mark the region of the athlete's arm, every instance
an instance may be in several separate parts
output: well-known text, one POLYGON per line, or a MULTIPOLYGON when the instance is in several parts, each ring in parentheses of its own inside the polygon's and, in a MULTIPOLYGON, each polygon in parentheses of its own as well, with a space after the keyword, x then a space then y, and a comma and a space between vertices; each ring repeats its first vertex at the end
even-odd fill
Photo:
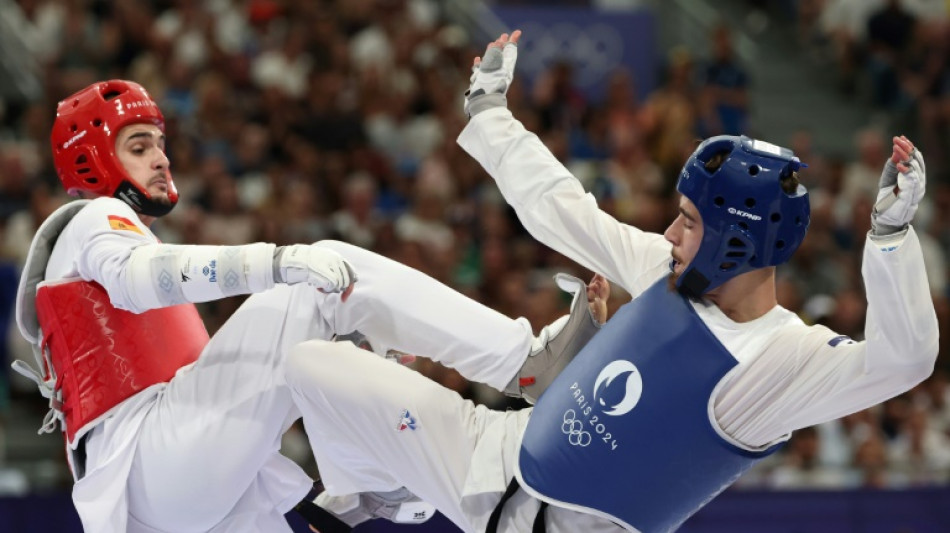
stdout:
POLYGON ((634 295, 645 289, 645 284, 656 280, 655 267, 669 261, 670 246, 661 235, 644 232, 634 227, 621 223, 599 208, 593 196, 586 193, 580 183, 550 152, 533 133, 527 131, 506 108, 494 108, 474 116, 458 139, 459 144, 482 165, 495 180, 507 202, 513 207, 526 229, 539 241, 595 272, 599 272, 634 295), (648 282, 639 279, 651 270, 648 282))
POLYGON ((599 209, 593 196, 586 194, 580 183, 550 152, 533 133, 528 131, 508 111, 505 94, 513 78, 520 30, 510 36, 504 34, 489 46, 482 58, 476 58, 470 87, 466 95, 464 112, 472 118, 458 139, 458 143, 483 166, 496 181, 505 199, 515 210, 524 226, 536 239, 593 271, 600 273, 635 296, 655 280, 669 259, 669 245, 661 235, 646 233, 636 228, 623 224, 599 209))
POLYGON ((919 240, 910 223, 924 192, 926 174, 923 157, 905 137, 895 137, 893 153, 882 174, 881 188, 872 218, 872 229, 865 242, 862 271, 868 303, 864 342, 856 342, 821 326, 809 327, 802 325, 787 328, 776 335, 757 358, 727 385, 716 402, 716 415, 724 430, 746 444, 762 445, 796 429, 838 418, 881 402, 906 391, 932 374, 938 351, 938 326, 919 240))
POLYGON ((344 259, 331 250, 322 247, 303 245, 280 247, 265 242, 239 246, 162 245, 123 202, 108 197, 92 202, 78 213, 67 229, 66 238, 78 240, 76 268, 81 278, 97 282, 105 288, 116 307, 137 312, 189 302, 203 302, 236 295, 260 292, 273 287, 275 283, 308 283, 325 292, 342 292, 351 287, 356 278, 352 269, 344 259))

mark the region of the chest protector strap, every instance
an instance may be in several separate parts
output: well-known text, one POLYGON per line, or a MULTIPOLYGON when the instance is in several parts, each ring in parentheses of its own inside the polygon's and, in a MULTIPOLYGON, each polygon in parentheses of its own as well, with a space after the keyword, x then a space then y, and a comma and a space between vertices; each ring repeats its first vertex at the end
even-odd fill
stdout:
POLYGON ((59 282, 39 284, 36 296, 37 315, 42 333, 41 349, 49 354, 52 368, 47 370, 56 378, 56 388, 61 391, 67 441, 72 445, 77 437, 85 433, 121 402, 149 386, 170 380, 180 368, 195 361, 210 338, 194 305, 188 304, 150 310, 138 315, 113 307, 105 290, 97 283, 78 280, 64 280, 59 282))
POLYGON ((686 299, 668 289, 663 278, 636 299, 622 307, 548 388, 532 412, 519 451, 516 475, 526 491, 542 500, 609 519, 632 531, 651 533, 672 531, 760 459, 777 449, 753 450, 742 448, 719 432, 712 414, 712 393, 719 382, 738 362, 711 332, 686 299))

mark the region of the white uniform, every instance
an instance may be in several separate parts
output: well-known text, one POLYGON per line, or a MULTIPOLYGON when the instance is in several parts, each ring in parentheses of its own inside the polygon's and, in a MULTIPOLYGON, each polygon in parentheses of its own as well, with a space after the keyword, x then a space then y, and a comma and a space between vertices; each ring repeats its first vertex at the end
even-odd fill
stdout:
MULTIPOLYGON (((389 368, 364 356, 354 357, 349 346, 328 347, 314 341, 293 350, 288 364, 295 368, 289 383, 295 394, 314 407, 317 418, 304 417, 328 492, 339 494, 371 490, 392 490, 403 485, 438 508, 465 531, 481 531, 513 475, 520 441, 530 410, 506 413, 490 412, 398 367, 389 368), (373 385, 366 394, 353 395, 346 386, 335 386, 355 374, 373 375, 373 385), (413 413, 416 429, 396 431, 397 413, 404 408, 413 413), (318 382, 319 398, 303 389, 304 385, 318 382)), ((917 236, 912 227, 902 239, 867 240, 862 266, 868 301, 865 343, 842 339, 826 327, 805 325, 795 314, 778 306, 751 322, 735 323, 713 305, 694 304, 699 316, 740 363, 720 384, 714 400, 714 415, 723 432, 742 446, 758 450, 787 438, 791 431, 837 418, 883 401, 912 387, 931 374, 937 353, 937 325, 917 236)), ((647 233, 620 223, 602 211, 569 172, 505 108, 478 113, 462 133, 458 142, 489 171, 527 229, 540 241, 625 288, 634 298, 669 271, 670 246, 661 235, 647 233)), ((546 513, 549 533, 619 531, 610 521, 551 506, 546 513)), ((520 490, 507 505, 499 529, 511 533, 530 531, 539 503, 520 490)))
MULTIPOLYGON (((310 406, 295 406, 285 380, 285 357, 291 346, 307 339, 325 339, 359 330, 370 336, 378 353, 393 349, 431 357, 459 370, 464 375, 502 389, 519 369, 532 344, 531 326, 524 320, 513 321, 474 302, 414 270, 344 243, 323 243, 349 260, 361 278, 349 300, 341 304, 339 295, 323 295, 307 284, 283 285, 250 297, 213 337, 195 364, 182 368, 169 383, 155 385, 126 400, 86 437, 85 474, 74 485, 73 498, 86 532, 232 532, 291 531, 282 516, 310 491, 311 481, 298 466, 278 453, 281 435, 295 419, 310 412, 310 406)), ((46 280, 76 277, 102 284, 117 307, 132 308, 126 285, 128 261, 134 247, 158 241, 123 201, 102 197, 88 204, 71 220, 57 240, 46 270, 46 280), (124 224, 110 224, 109 216, 124 218, 124 224)), ((346 380, 357 394, 364 384, 358 372, 346 380)), ((370 356, 385 367, 398 365, 370 356)))

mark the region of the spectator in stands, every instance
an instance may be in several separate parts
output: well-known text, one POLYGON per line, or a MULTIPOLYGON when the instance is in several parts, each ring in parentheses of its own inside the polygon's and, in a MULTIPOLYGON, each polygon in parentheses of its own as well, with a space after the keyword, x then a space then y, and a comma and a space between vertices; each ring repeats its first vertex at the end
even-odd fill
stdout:
POLYGON ((902 62, 906 59, 906 53, 911 42, 917 20, 910 12, 903 8, 901 0, 887 0, 884 7, 870 16, 867 27, 868 49, 868 69, 871 76, 874 104, 884 108, 889 108, 897 103, 899 86, 897 74, 902 62))
POLYGON ((736 56, 732 41, 731 30, 724 23, 715 27, 711 35, 713 56, 706 70, 703 90, 706 94, 715 112, 714 122, 710 124, 706 135, 725 134, 734 135, 747 134, 748 106, 748 92, 749 80, 745 69, 740 64, 736 56))

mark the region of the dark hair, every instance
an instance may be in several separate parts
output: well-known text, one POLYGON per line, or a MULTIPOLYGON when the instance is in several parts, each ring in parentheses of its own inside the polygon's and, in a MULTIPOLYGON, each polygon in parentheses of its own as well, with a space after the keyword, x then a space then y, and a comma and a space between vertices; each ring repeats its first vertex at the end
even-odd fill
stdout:
POLYGON ((793 195, 797 193, 800 183, 797 171, 793 171, 783 175, 780 179, 780 185, 783 191, 784 192, 789 195, 793 195))
POLYGON ((712 155, 708 161, 704 163, 704 169, 711 173, 712 173, 719 169, 725 161, 727 157, 732 151, 722 151, 716 153, 712 155))

